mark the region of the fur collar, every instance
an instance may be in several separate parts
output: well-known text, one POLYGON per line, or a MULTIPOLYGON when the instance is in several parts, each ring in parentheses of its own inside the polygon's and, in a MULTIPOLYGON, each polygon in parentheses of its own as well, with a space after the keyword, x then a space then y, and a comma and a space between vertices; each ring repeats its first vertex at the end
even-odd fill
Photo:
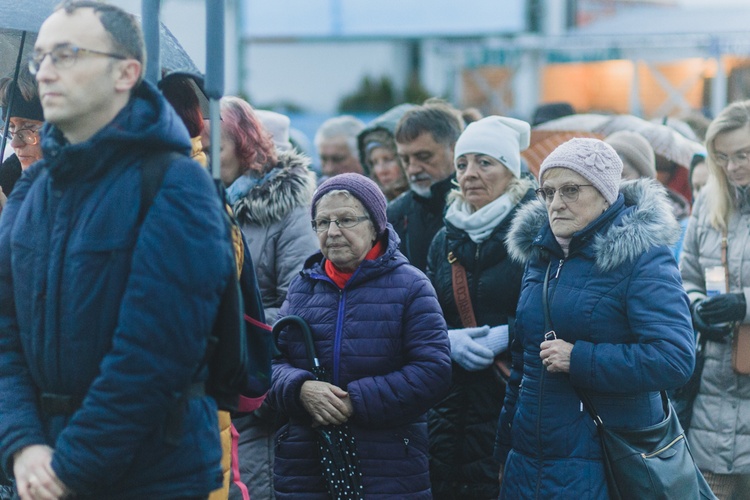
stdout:
POLYGON ((244 197, 234 204, 233 208, 239 222, 243 224, 256 224, 262 226, 267 226, 281 220, 294 209, 300 206, 309 207, 316 187, 316 174, 309 168, 310 158, 296 151, 292 150, 278 153, 279 164, 274 168, 282 169, 280 173, 261 185, 256 186, 244 197))
MULTIPOLYGON (((595 236, 591 247, 597 266, 603 271, 609 271, 655 247, 664 245, 671 246, 679 239, 681 229, 673 214, 664 188, 656 181, 649 179, 641 179, 622 183, 619 191, 624 197, 624 206, 619 214, 595 236)), ((532 257, 539 257, 544 250, 540 244, 542 233, 549 228, 546 208, 539 200, 524 205, 515 217, 506 241, 511 257, 518 262, 524 263, 532 257)))

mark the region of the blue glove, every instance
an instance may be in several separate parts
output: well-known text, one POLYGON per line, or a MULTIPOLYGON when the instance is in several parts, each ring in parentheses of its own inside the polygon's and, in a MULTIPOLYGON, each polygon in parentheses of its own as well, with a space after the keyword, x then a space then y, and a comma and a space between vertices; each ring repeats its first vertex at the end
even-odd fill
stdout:
POLYGON ((492 350, 478 343, 477 339, 487 336, 490 330, 489 326, 481 326, 481 327, 457 329, 448 330, 451 350, 451 358, 457 363, 465 369, 469 371, 478 371, 490 366, 493 361, 494 357, 492 350))
POLYGON ((500 326, 491 327, 487 335, 477 338, 476 342, 492 351, 494 356, 495 356, 507 350, 509 341, 508 325, 498 325, 500 326))

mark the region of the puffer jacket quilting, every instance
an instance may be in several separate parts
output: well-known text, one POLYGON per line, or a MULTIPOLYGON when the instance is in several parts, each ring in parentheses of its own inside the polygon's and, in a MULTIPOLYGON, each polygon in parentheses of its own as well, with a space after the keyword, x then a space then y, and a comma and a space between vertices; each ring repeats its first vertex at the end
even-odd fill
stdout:
MULTIPOLYGON (((320 252, 309 259, 302 274, 293 281, 280 316, 294 314, 304 317, 313 331, 315 347, 322 366, 331 373, 332 383, 348 390, 354 409, 350 426, 357 443, 366 496, 374 498, 431 498, 427 454, 428 445, 425 412, 445 395, 450 381, 450 360, 446 327, 432 286, 423 274, 411 266, 397 248, 399 239, 388 224, 388 249, 378 259, 363 262, 342 291, 325 276, 320 252), (340 314, 341 330, 336 327, 340 314)), ((313 378, 299 330, 286 328, 278 340, 284 357, 274 362, 274 380, 268 401, 291 419, 277 434, 274 482, 277 498, 327 498, 310 418, 301 405, 298 394, 302 383, 313 378)))
POLYGON ((565 258, 550 229, 544 205, 532 201, 516 216, 508 240, 512 256, 527 263, 517 312, 512 374, 498 428, 497 457, 506 464, 501 498, 607 499, 607 494, 601 458, 601 451, 593 421, 583 408, 572 386, 588 391, 603 421, 612 427, 635 428, 657 423, 664 417, 659 391, 684 385, 694 366, 693 334, 687 299, 669 246, 679 235, 679 227, 665 201, 663 190, 650 180, 622 183, 618 200, 601 216, 572 238, 569 256, 565 258), (549 303, 552 325, 558 337, 574 344, 570 362, 570 374, 548 373, 538 357, 545 329, 541 298, 544 276, 551 261, 549 303))

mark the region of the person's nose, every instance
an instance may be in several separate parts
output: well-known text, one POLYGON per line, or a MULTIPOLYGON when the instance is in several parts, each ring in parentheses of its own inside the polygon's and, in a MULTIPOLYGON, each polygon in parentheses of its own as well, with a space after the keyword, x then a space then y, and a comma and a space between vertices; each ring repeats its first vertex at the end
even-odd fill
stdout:
POLYGON ((468 161, 467 164, 463 174, 463 177, 469 177, 473 178, 477 176, 479 169, 478 164, 474 161, 468 161))
POLYGON ((36 73, 35 77, 38 82, 47 81, 53 79, 56 75, 56 70, 54 65, 52 61, 52 56, 49 54, 45 54, 45 56, 42 60, 36 73))
POLYGON ((14 134, 10 142, 11 146, 15 149, 19 149, 24 147, 26 144, 21 138, 21 134, 14 134))
POLYGON ((334 235, 340 234, 341 233, 341 229, 340 228, 336 222, 332 220, 329 225, 327 232, 329 236, 334 235))
POLYGON ((553 196, 552 200, 549 204, 551 210, 556 211, 560 210, 566 207, 566 202, 563 200, 561 192, 558 190, 556 190, 553 196))

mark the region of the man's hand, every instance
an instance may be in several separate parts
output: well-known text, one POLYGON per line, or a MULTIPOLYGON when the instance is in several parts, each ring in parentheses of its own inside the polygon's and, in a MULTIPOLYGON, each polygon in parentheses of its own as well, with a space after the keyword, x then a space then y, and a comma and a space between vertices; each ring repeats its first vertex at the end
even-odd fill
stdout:
POLYGON ((45 445, 32 445, 22 449, 14 455, 14 474, 19 495, 22 500, 56 500, 65 497, 68 493, 66 486, 59 480, 51 466, 53 449, 45 445))
POLYGON ((314 426, 323 425, 339 425, 344 423, 353 415, 353 407, 346 391, 334 385, 325 382, 309 380, 303 383, 300 392, 300 400, 307 411, 313 418, 314 422, 314 426))

